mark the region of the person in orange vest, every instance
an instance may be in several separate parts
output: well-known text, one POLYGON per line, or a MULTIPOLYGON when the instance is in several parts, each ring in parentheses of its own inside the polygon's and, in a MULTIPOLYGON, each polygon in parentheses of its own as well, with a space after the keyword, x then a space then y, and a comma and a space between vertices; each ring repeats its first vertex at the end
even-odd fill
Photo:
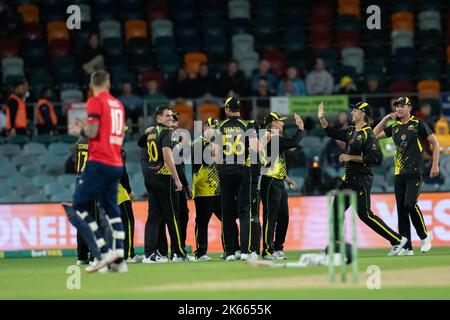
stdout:
POLYGON ((57 130, 58 120, 55 112, 54 107, 51 101, 53 93, 51 87, 44 87, 41 92, 41 98, 38 100, 36 108, 36 118, 38 133, 41 134, 56 134, 57 130))
POLYGON ((17 134, 20 135, 27 135, 27 118, 26 107, 24 98, 27 91, 27 89, 24 81, 14 83, 13 92, 9 95, 8 100, 6 106, 6 129, 9 135, 12 136, 17 134))

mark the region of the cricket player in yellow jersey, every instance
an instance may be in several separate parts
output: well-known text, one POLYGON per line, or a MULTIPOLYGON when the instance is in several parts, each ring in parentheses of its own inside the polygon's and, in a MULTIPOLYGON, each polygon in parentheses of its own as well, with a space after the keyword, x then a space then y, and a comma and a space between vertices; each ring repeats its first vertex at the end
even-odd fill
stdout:
MULTIPOLYGON (((271 158, 275 159, 273 163, 264 163, 265 168, 262 170, 261 187, 261 197, 263 208, 263 246, 262 255, 263 259, 268 260, 278 259, 279 260, 286 259, 283 249, 289 222, 289 215, 288 196, 284 184, 287 174, 285 158, 284 152, 289 149, 298 147, 303 135, 304 127, 303 121, 299 115, 294 114, 295 122, 298 129, 293 136, 287 137, 283 135, 283 130, 284 122, 287 118, 281 116, 275 112, 271 112, 265 116, 264 123, 270 137, 278 136, 278 148, 275 155, 269 153, 274 139, 270 139, 267 149, 267 159, 271 158)), ((292 182, 288 178, 287 182, 291 188, 292 182)))
MULTIPOLYGON (((196 247, 195 256, 197 261, 211 261, 212 259, 207 256, 208 238, 208 225, 213 213, 220 221, 222 214, 220 192, 220 184, 217 166, 213 163, 204 158, 206 149, 210 148, 211 161, 213 157, 212 139, 218 122, 217 120, 210 118, 204 123, 203 135, 194 141, 192 145, 193 165, 193 197, 196 209, 195 228, 196 247), (201 156, 201 162, 197 159, 201 156)), ((235 235, 237 236, 237 229, 235 235)))
POLYGON ((411 115, 412 108, 413 108, 411 100, 407 97, 400 97, 394 103, 396 111, 388 115, 375 127, 374 132, 378 139, 392 137, 396 146, 396 152, 394 160, 395 168, 395 194, 397 205, 399 233, 408 239, 408 243, 397 255, 406 256, 414 255, 411 239, 411 230, 410 221, 412 221, 414 227, 421 241, 421 252, 426 253, 432 248, 431 235, 427 229, 423 215, 418 204, 423 172, 423 149, 422 145, 428 142, 433 148, 433 162, 430 177, 435 177, 439 175, 439 160, 440 148, 437 139, 427 124, 411 115), (390 126, 385 127, 389 119, 398 120, 390 126))

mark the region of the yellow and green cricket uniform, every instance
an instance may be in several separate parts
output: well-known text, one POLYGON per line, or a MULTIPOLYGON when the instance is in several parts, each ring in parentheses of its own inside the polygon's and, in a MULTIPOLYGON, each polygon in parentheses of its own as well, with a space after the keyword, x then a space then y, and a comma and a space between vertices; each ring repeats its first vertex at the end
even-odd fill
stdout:
POLYGON ((423 168, 423 147, 428 137, 432 132, 430 128, 421 120, 412 116, 404 123, 398 121, 390 126, 386 127, 384 131, 387 137, 392 137, 396 147, 396 151, 394 159, 395 173, 395 192, 397 205, 399 232, 402 236, 406 237, 409 241, 405 248, 412 250, 410 226, 410 218, 418 235, 421 239, 425 239, 429 235, 424 220, 423 215, 417 203, 421 187, 423 168))

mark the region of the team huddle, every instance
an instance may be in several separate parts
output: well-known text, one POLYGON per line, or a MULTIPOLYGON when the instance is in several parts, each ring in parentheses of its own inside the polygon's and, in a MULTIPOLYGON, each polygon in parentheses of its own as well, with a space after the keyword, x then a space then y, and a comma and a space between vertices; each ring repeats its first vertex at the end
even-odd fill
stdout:
MULTIPOLYGON (((284 151, 298 147, 304 132, 304 125, 300 115, 293 114, 297 129, 294 135, 287 137, 282 134, 285 118, 272 111, 264 117, 263 134, 258 136, 259 126, 257 122, 241 119, 240 114, 241 102, 232 96, 226 100, 224 106, 226 117, 223 121, 210 118, 203 124, 202 136, 189 143, 193 172, 192 189, 187 182, 183 161, 174 161, 174 154, 181 154, 187 143, 177 134, 178 116, 167 105, 158 107, 155 114, 156 124, 146 129, 139 139, 136 148, 141 148, 141 166, 148 198, 148 218, 145 226, 144 257, 137 256, 133 249, 134 223, 131 201, 133 197, 125 167, 126 154, 122 148, 125 128, 125 114, 122 104, 109 93, 110 84, 108 72, 96 71, 91 76, 91 86, 94 96, 87 101, 87 122, 77 121, 69 126, 69 132, 85 138, 77 143, 77 182, 72 206, 64 205, 68 218, 78 231, 78 263, 89 263, 89 251, 94 261, 86 268, 87 272, 127 272, 127 263, 155 263, 212 260, 208 255, 208 224, 213 214, 221 221, 223 256, 225 261, 266 259, 285 259, 284 246, 289 223, 288 196, 285 183, 293 190, 297 186, 287 175, 284 151), (192 198, 195 204, 195 256, 188 256, 186 248, 186 238, 189 213, 187 203, 192 198), (166 235, 166 225, 170 240, 170 251, 166 235), (261 202, 263 211, 261 226, 260 211, 261 202)), ((367 123, 372 111, 369 104, 361 102, 352 107, 353 126, 345 130, 338 130, 328 125, 323 104, 319 104, 318 119, 329 137, 346 142, 346 150, 338 159, 345 164, 345 174, 338 188, 354 190, 357 196, 357 213, 361 220, 392 244, 390 255, 413 255, 409 222, 410 217, 421 240, 421 250, 426 253, 431 247, 431 239, 417 203, 422 173, 422 141, 426 140, 434 147, 432 175, 438 175, 439 146, 435 137, 423 122, 410 116, 411 104, 408 98, 399 98, 395 104, 397 112, 387 116, 373 131, 367 123), (393 230, 370 210, 370 191, 373 179, 371 166, 380 164, 381 154, 378 139, 392 136, 397 148, 395 163, 395 187, 399 221, 399 233, 393 230), (399 117, 399 121, 385 128, 387 121, 399 117)), ((337 217, 336 200, 332 207, 337 217)), ((335 230, 336 243, 340 235, 335 230)))

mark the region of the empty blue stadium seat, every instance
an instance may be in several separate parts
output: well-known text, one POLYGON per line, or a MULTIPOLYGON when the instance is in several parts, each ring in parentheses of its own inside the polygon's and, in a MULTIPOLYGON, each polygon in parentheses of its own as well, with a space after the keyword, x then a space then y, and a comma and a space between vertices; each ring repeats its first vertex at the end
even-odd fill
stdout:
POLYGON ((59 142, 58 143, 54 143, 50 144, 48 149, 50 154, 52 154, 62 156, 68 156, 71 152, 71 145, 67 143, 63 143, 59 142))

